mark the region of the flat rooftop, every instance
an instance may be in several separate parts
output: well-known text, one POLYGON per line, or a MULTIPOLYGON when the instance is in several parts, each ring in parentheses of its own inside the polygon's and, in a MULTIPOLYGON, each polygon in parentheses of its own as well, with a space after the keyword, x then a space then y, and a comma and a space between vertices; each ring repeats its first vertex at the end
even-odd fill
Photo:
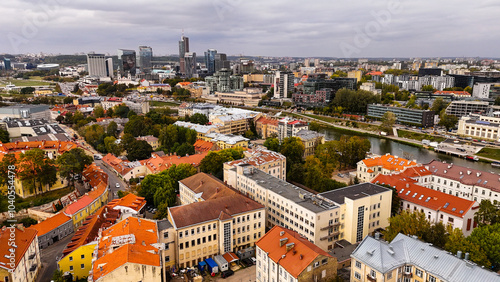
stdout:
POLYGON ((259 185, 272 191, 312 212, 317 213, 337 208, 339 207, 332 204, 315 198, 316 195, 299 187, 275 177, 257 169, 253 169, 253 173, 247 172, 244 173, 245 176, 257 182, 259 185))
POLYGON ((370 183, 363 183, 354 185, 326 192, 320 193, 319 196, 323 197, 336 203, 340 205, 345 203, 345 198, 348 198, 354 200, 374 195, 388 191, 390 191, 390 189, 377 185, 370 183))

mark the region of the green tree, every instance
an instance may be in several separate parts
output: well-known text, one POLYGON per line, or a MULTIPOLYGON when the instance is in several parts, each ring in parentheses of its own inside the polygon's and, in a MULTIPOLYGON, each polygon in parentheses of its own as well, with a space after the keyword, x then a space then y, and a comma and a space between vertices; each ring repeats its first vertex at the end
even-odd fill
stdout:
POLYGON ((128 106, 124 105, 118 105, 120 106, 116 106, 114 110, 114 114, 113 115, 118 117, 125 118, 127 117, 130 110, 130 108, 128 106))
POLYGON ((244 137, 251 139, 254 139, 255 137, 254 133, 250 130, 248 130, 244 133, 244 137))
POLYGON ((409 212, 404 210, 399 214, 390 218, 389 221, 390 225, 383 232, 385 240, 392 241, 396 237, 398 233, 414 235, 418 236, 422 240, 428 232, 430 228, 430 224, 427 220, 425 214, 421 212, 409 212))
POLYGON ((305 168, 304 177, 304 184, 308 187, 314 190, 319 190, 321 183, 319 180, 323 178, 331 178, 331 171, 327 171, 319 159, 313 156, 307 156, 304 167, 305 168))
POLYGON ((289 170, 290 169, 290 165, 294 163, 302 163, 303 156, 305 148, 300 138, 296 137, 288 137, 283 140, 283 141, 280 152, 282 154, 287 158, 287 170, 289 170))
POLYGON ((47 185, 52 186, 57 180, 57 170, 54 161, 45 156, 45 152, 40 149, 36 148, 20 154, 18 168, 18 175, 25 187, 27 186, 30 192, 38 196, 38 192, 43 186, 47 185))
POLYGON ((107 152, 112 154, 116 156, 118 156, 121 154, 122 150, 122 146, 116 143, 116 138, 113 136, 108 136, 104 138, 104 145, 105 147, 107 152))
POLYGON ((499 96, 495 99, 494 104, 495 105, 500 105, 500 96, 499 96))
POLYGON ((96 106, 94 109, 93 114, 94 112, 94 117, 96 118, 100 118, 104 117, 104 110, 102 106, 96 106))
POLYGON ((170 124, 162 129, 160 132, 159 141, 162 147, 168 151, 168 153, 177 141, 178 143, 178 127, 172 124, 170 124))
POLYGON ((17 162, 16 158, 14 154, 6 154, 6 156, 5 154, 0 162, 0 187, 1 187, 7 184, 10 178, 9 177, 9 171, 11 171, 11 175, 17 171, 11 168, 15 168, 17 162))
POLYGON ((25 88, 21 88, 20 93, 21 94, 33 94, 35 92, 35 88, 31 87, 23 87, 25 88))
POLYGON ((449 115, 445 113, 443 113, 438 124, 438 125, 443 126, 449 131, 449 130, 454 128, 456 125, 458 121, 458 119, 457 117, 453 115, 449 115))
POLYGON ((63 276, 64 275, 63 271, 59 270, 55 270, 54 274, 53 272, 52 280, 55 282, 64 282, 66 281, 63 276))
POLYGON ((57 157, 56 162, 60 176, 68 180, 68 182, 73 183, 75 175, 81 174, 86 166, 90 165, 93 161, 91 156, 87 155, 83 149, 79 148, 76 148, 69 151, 65 152, 61 155, 57 157))
POLYGON ((296 182, 301 184, 304 183, 304 179, 305 169, 303 164, 301 163, 294 163, 296 164, 292 164, 290 170, 287 175, 286 178, 289 182, 290 181, 296 182))
POLYGON ((491 265, 491 263, 483 250, 477 245, 473 243, 469 240, 465 238, 461 229, 456 228, 452 230, 449 228, 448 232, 449 234, 446 242, 444 248, 445 250, 455 254, 459 251, 462 251, 465 255, 465 253, 469 253, 470 255, 469 259, 474 262, 478 264, 489 268, 491 265))
POLYGON ((486 225, 475 228, 471 234, 467 239, 472 243, 479 246, 485 253, 488 259, 496 271, 500 266, 500 222, 492 225, 486 225))
POLYGON ((108 124, 108 125, 106 129, 106 133, 108 136, 112 136, 116 137, 118 132, 118 126, 116 122, 112 121, 108 124))
POLYGON ((277 152, 280 152, 280 143, 278 139, 276 138, 267 138, 263 145, 269 150, 277 152))
POLYGON ((63 103, 66 104, 72 104, 73 102, 73 97, 66 97, 63 99, 63 103))
POLYGON ((211 151, 201 160, 200 165, 200 169, 202 172, 209 173, 221 179, 223 175, 223 164, 226 162, 240 159, 244 157, 243 149, 239 147, 235 148, 227 149, 219 151, 211 151))
POLYGON ((448 102, 447 104, 443 99, 444 98, 439 97, 435 99, 430 109, 431 110, 438 114, 444 109, 448 106, 448 102))
POLYGON ((130 146, 126 147, 127 153, 127 157, 129 161, 142 160, 146 159, 150 157, 153 150, 150 144, 143 140, 135 140, 130 146))
POLYGON ((468 94, 472 94, 473 90, 470 86, 468 86, 464 88, 464 91, 470 93, 468 94))
POLYGON ((6 143, 10 142, 10 136, 8 131, 1 128, 0 129, 0 142, 5 143, 6 143))
POLYGON ((176 150, 176 154, 179 156, 192 155, 195 153, 195 149, 193 145, 186 143, 182 143, 176 150))
POLYGON ((445 226, 442 222, 438 222, 436 223, 431 225, 428 232, 424 235, 424 241, 431 243, 436 246, 443 249, 448 239, 448 236, 447 231, 445 226))
POLYGON ((435 90, 432 85, 423 85, 421 88, 422 91, 428 91, 435 92, 435 90))
POLYGON ((396 115, 392 112, 388 111, 384 113, 384 114, 381 121, 380 130, 387 133, 387 134, 391 134, 393 129, 393 127, 396 121, 396 115))
POLYGON ((59 83, 57 83, 54 91, 57 93, 62 93, 61 87, 60 87, 59 83))
POLYGON ((100 144, 101 137, 103 141, 105 132, 104 131, 103 127, 97 124, 95 124, 85 128, 82 135, 84 136, 86 142, 95 148, 97 148, 98 144, 100 144))
POLYGON ((193 123, 199 124, 202 125, 206 125, 209 121, 207 116, 203 114, 199 113, 195 113, 190 117, 190 121, 193 123))
POLYGON ((385 184, 381 185, 382 184, 377 184, 380 186, 391 189, 392 191, 391 213, 391 216, 395 216, 399 213, 401 205, 401 199, 396 189, 393 187, 389 185, 385 184))
POLYGON ((139 116, 135 115, 129 118, 131 119, 125 124, 124 129, 124 133, 129 133, 134 137, 150 135, 153 133, 153 124, 152 120, 144 116, 139 116))
POLYGON ((498 223, 500 223, 500 204, 495 199, 493 203, 490 200, 484 199, 480 202, 479 209, 475 214, 474 217, 474 221, 478 223, 480 226, 493 224, 498 223))

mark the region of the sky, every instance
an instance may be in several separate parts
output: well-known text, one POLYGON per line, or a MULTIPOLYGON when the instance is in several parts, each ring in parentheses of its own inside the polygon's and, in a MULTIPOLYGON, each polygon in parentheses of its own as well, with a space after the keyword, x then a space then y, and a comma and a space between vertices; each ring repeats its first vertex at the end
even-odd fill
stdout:
POLYGON ((56 53, 69 54, 90 52, 115 54, 118 48, 138 50, 139 45, 151 46, 155 55, 178 54, 178 41, 183 33, 190 41, 190 50, 200 56, 210 47, 229 55, 291 57, 337 57, 341 58, 380 57, 499 57, 500 27, 498 16, 500 12, 500 0, 422 0, 418 1, 400 0, 315 0, 311 1, 281 0, 254 1, 232 0, 187 0, 183 1, 155 0, 134 1, 130 0, 2 0, 0 23, 0 53, 56 53))

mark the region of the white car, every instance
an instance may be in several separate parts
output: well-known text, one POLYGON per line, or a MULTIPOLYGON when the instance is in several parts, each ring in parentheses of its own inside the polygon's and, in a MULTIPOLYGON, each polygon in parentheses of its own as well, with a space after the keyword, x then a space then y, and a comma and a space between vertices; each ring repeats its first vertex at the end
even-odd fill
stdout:
POLYGON ((120 184, 118 183, 116 183, 115 187, 118 188, 120 188, 120 184))

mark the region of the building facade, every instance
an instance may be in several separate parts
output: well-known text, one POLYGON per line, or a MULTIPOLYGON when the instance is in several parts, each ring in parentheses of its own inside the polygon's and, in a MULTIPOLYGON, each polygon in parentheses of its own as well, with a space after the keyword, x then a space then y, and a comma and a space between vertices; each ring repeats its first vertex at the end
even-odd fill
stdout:
POLYGON ((0 232, 0 255, 0 281, 9 282, 32 282, 36 281, 41 266, 40 253, 37 237, 37 231, 33 229, 25 229, 21 224, 15 227, 9 227, 3 226, 0 232), (7 244, 13 240, 15 247, 13 248, 11 244, 7 244))
POLYGON ((284 98, 291 97, 291 95, 294 91, 294 77, 293 73, 284 71, 279 71, 275 73, 275 79, 273 84, 274 88, 274 98, 279 99, 284 98))
POLYGON ((411 161, 391 155, 387 153, 386 155, 373 157, 362 160, 357 163, 357 168, 356 175, 360 182, 370 182, 373 178, 379 174, 386 175, 404 171, 406 168, 411 167, 417 166, 417 163, 415 161, 411 161))
POLYGON ((500 139, 499 131, 500 123, 500 118, 496 117, 480 116, 462 116, 458 123, 458 127, 457 134, 463 136, 467 136, 477 138, 494 140, 496 141, 500 139))
POLYGON ((395 114, 397 122, 404 124, 416 125, 424 127, 430 127, 434 126, 434 111, 413 109, 377 104, 368 104, 367 116, 373 118, 381 119, 386 112, 392 112, 395 114))

